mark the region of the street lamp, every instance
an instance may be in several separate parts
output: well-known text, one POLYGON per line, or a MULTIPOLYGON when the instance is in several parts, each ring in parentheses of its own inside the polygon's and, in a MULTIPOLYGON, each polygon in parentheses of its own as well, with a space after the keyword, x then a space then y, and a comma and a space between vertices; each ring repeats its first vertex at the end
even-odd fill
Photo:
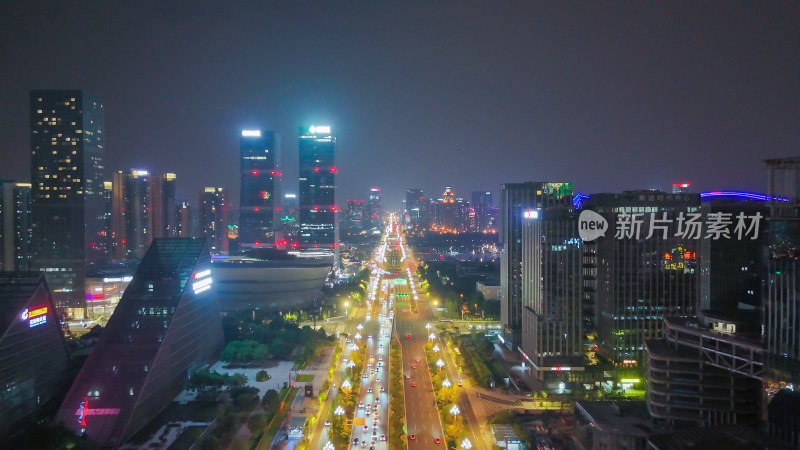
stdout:
POLYGON ((466 450, 471 449, 472 447, 472 445, 468 438, 465 438, 460 447, 466 450))
POLYGON ((355 333, 357 334, 353 337, 357 340, 359 340, 363 337, 359 334, 361 333, 355 333))
POLYGON ((440 350, 439 346, 437 345, 439 344, 435 345, 434 346, 432 349, 433 351, 438 353, 440 350))
POLYGON ((425 327, 426 329, 430 330, 432 327, 433 326, 429 323, 427 323, 425 327))
POLYGON ((364 325, 360 324, 356 327, 360 332, 363 328, 363 326, 364 325))
POLYGON ((339 406, 338 406, 334 412, 335 415, 340 416, 344 414, 345 412, 341 405, 339 406))
POLYGON ((348 368, 352 368, 355 367, 355 362, 352 360, 350 360, 346 367, 348 368))
POLYGON ((349 383, 349 379, 347 379, 342 383, 341 387, 344 389, 349 389, 352 387, 350 381, 349 383))
POLYGON ((444 379, 442 383, 442 386, 448 388, 452 386, 452 384, 448 379, 444 379))
POLYGON ((454 404, 452 408, 449 411, 451 414, 456 415, 460 414, 460 410, 456 404, 454 404))
POLYGON ((335 450, 335 448, 333 444, 329 441, 327 441, 323 448, 323 450, 335 450))
POLYGON ((427 337, 431 340, 435 339, 435 337, 436 337, 434 333, 432 333, 427 337))
POLYGON ((441 360, 443 359, 438 359, 436 363, 437 367, 439 367, 440 370, 446 364, 441 360))
POLYGON ((345 308, 345 317, 349 316, 348 315, 349 302, 345 302, 344 304, 345 308))

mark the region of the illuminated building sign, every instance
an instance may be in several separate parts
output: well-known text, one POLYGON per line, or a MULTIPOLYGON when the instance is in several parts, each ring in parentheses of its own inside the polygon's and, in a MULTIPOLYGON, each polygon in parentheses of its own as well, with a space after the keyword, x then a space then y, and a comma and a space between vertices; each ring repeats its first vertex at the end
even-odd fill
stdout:
POLYGON ((28 321, 30 328, 46 323, 47 317, 48 307, 44 306, 46 307, 41 307, 30 310, 29 309, 25 309, 21 312, 20 317, 22 321, 28 321))
POLYGON ((261 135, 261 131, 259 130, 242 130, 242 136, 245 137, 260 137, 261 135))
POLYGON ((205 291, 210 289, 212 284, 212 278, 210 277, 211 273, 210 269, 208 269, 195 273, 193 278, 198 281, 193 282, 192 287, 194 294, 198 294, 205 291))
POLYGON ((539 215, 538 211, 532 210, 527 210, 523 212, 523 217, 526 219, 536 219, 540 216, 539 215))
POLYGON ((312 134, 317 134, 330 133, 331 131, 331 127, 329 126, 311 126, 308 131, 312 134))

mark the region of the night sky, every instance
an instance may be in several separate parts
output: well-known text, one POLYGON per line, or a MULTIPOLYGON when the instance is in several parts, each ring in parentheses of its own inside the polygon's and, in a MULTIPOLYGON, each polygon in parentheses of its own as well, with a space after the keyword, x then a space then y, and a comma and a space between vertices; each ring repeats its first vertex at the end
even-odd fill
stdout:
POLYGON ((196 204, 199 189, 210 185, 228 187, 238 205, 238 141, 241 128, 259 127, 281 133, 286 191, 297 192, 297 129, 300 124, 332 124, 338 137, 339 200, 367 197, 369 186, 382 186, 386 210, 399 210, 405 187, 423 187, 426 196, 439 197, 446 184, 469 201, 471 190, 496 190, 499 182, 572 181, 582 193, 640 188, 670 188, 672 181, 691 181, 698 190, 735 189, 765 190, 764 157, 799 156, 800 140, 800 2, 382 2, 265 2, 5 1, 0 8, 0 178, 30 181, 29 89, 69 88, 90 90, 104 99, 106 114, 106 171, 136 168, 177 172, 179 197, 196 204))

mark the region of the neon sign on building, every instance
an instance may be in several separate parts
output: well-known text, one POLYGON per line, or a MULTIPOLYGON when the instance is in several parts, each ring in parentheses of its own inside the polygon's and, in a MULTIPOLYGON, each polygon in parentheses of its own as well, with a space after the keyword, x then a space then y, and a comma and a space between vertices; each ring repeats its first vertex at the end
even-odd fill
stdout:
POLYGON ((43 306, 45 307, 41 307, 29 310, 30 309, 24 309, 20 315, 21 320, 28 321, 29 329, 40 325, 46 323, 47 319, 48 306, 43 306))

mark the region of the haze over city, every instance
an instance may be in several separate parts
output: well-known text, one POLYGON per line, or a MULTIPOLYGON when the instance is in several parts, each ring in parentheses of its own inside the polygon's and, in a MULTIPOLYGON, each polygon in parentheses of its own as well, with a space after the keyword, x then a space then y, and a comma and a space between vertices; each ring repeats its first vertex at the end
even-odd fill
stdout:
POLYGON ((378 2, 205 2, 193 3, 91 2, 9 2, 0 17, 0 56, 3 60, 0 120, 1 179, 29 171, 27 153, 28 89, 84 88, 104 98, 107 118, 107 169, 137 168, 178 173, 180 197, 190 198, 205 184, 232 188, 237 185, 236 156, 238 130, 255 126, 281 134, 286 173, 295 180, 297 124, 328 123, 337 129, 341 172, 339 200, 364 197, 366 188, 381 185, 388 209, 400 209, 403 189, 418 186, 433 196, 451 184, 460 196, 479 189, 496 190, 498 183, 531 179, 568 180, 584 191, 669 187, 672 182, 690 180, 701 190, 730 189, 764 190, 763 182, 752 171, 762 158, 790 154, 798 147, 799 108, 798 5, 785 2, 565 4, 538 2, 378 2))
POLYGON ((391 450, 800 449, 800 26, 799 2, 291 1, 8 1, 0 5, 0 420, 0 448, 94 450, 391 450))

